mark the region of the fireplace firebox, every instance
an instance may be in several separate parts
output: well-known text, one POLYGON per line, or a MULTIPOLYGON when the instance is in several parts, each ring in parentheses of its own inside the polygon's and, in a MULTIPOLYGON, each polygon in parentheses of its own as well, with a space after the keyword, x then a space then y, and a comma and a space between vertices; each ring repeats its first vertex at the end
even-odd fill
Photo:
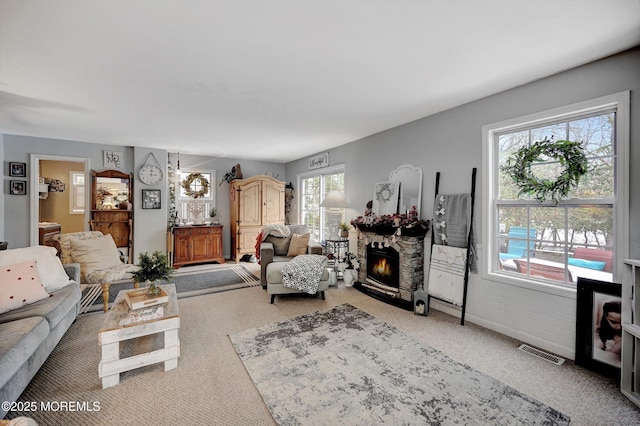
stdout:
POLYGON ((358 272, 358 281, 353 284, 355 288, 372 296, 408 310, 413 310, 413 294, 418 287, 422 286, 424 279, 424 247, 425 233, 404 233, 393 231, 389 233, 364 230, 359 227, 357 253, 361 266, 358 272))
POLYGON ((389 287, 399 288, 399 253, 391 247, 376 247, 372 244, 367 246, 367 280, 371 280, 389 287))

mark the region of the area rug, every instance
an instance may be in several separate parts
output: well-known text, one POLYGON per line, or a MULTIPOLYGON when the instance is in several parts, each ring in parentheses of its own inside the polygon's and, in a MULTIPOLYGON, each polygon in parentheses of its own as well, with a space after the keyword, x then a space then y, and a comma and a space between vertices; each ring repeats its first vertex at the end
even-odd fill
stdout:
MULTIPOLYGON (((177 298, 189 297, 216 292, 256 286, 260 284, 259 280, 243 266, 234 264, 195 272, 183 272, 179 270, 169 281, 176 284, 177 298)), ((81 313, 103 310, 102 290, 100 285, 91 285, 83 290, 81 305, 81 313)), ((120 290, 134 289, 132 281, 123 281, 111 284, 109 302, 113 302, 120 290)))
POLYGON ((392 326, 348 304, 342 304, 330 310, 304 315, 285 321, 229 335, 231 342, 277 423, 283 425, 314 424, 472 424, 476 425, 519 424, 565 425, 571 423, 568 416, 466 365, 456 362, 442 353, 418 341, 392 326))

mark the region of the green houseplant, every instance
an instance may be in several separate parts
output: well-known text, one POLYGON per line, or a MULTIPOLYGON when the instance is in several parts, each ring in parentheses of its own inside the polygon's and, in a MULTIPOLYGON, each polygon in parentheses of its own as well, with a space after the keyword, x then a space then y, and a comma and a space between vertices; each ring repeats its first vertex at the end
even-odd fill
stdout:
POLYGON ((351 229, 351 225, 345 222, 341 222, 339 225, 340 232, 340 236, 343 238, 347 238, 349 235, 349 230, 351 229))
POLYGON ((158 251, 154 251, 151 255, 148 252, 140 253, 139 257, 138 270, 132 274, 135 282, 139 283, 146 282, 146 293, 150 296, 157 296, 160 292, 158 285, 159 280, 167 281, 172 275, 174 271, 173 267, 169 265, 168 257, 162 252, 158 251))

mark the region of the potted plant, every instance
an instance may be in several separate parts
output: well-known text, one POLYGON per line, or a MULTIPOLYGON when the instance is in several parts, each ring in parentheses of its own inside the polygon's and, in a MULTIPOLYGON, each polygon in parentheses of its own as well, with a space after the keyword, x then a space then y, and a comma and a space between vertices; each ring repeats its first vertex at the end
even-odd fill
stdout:
POLYGON ((346 222, 341 222, 339 225, 340 232, 340 236, 343 238, 348 238, 349 234, 349 230, 351 229, 351 225, 350 225, 346 222))
POLYGON ((167 256, 163 252, 155 251, 151 255, 148 252, 140 253, 139 257, 138 270, 132 274, 135 282, 140 283, 145 283, 146 290, 146 294, 150 296, 156 296, 160 294, 160 290, 157 283, 161 280, 166 281, 171 277, 174 271, 173 267, 169 265, 167 256))

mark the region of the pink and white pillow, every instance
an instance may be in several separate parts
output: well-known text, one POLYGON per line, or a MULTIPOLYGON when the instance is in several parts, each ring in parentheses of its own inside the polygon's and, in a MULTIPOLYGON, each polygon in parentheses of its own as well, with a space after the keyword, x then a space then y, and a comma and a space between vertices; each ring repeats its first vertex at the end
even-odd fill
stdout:
POLYGON ((35 260, 21 263, 10 265, 0 267, 0 313, 7 312, 44 299, 50 297, 43 285, 39 276, 35 260))

